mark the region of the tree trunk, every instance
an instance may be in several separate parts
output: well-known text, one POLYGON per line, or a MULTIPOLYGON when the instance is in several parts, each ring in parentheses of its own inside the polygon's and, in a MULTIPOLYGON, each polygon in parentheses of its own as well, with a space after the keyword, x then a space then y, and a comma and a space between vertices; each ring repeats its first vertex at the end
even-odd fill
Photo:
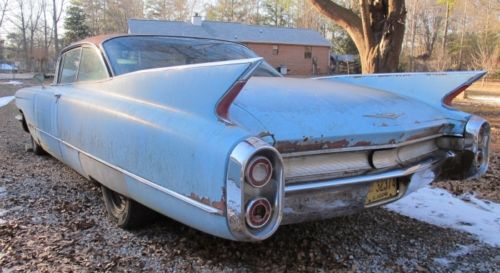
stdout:
POLYGON ((443 60, 444 59, 446 51, 446 47, 448 30, 449 18, 451 6, 450 8, 450 3, 448 0, 446 3, 446 10, 445 21, 444 30, 442 47, 441 52, 443 60))
POLYGON ((464 37, 466 28, 467 14, 467 7, 468 1, 465 1, 464 4, 464 9, 462 25, 462 29, 460 41, 459 54, 459 60, 458 69, 461 70, 462 70, 463 58, 463 49, 464 37))
POLYGON ((414 0, 411 17, 412 17, 411 32, 411 39, 410 56, 409 69, 410 71, 414 71, 414 50, 415 46, 416 26, 416 17, 415 17, 418 0, 414 0))
POLYGON ((314 7, 337 24, 346 30, 354 42, 360 55, 363 73, 372 73, 393 72, 397 71, 403 41, 405 26, 405 18, 406 12, 404 0, 360 0, 360 17, 351 10, 343 7, 330 0, 309 0, 314 7))
POLYGON ((47 69, 48 51, 49 51, 48 48, 49 47, 48 42, 48 33, 47 29, 48 29, 47 23, 46 8, 47 6, 45 0, 43 3, 43 9, 44 29, 44 55, 41 62, 41 70, 43 74, 47 73, 47 69))
POLYGON ((55 57, 56 59, 59 53, 59 48, 58 33, 58 29, 57 25, 58 21, 57 11, 56 0, 54 0, 52 1, 53 5, 53 35, 54 43, 55 57))

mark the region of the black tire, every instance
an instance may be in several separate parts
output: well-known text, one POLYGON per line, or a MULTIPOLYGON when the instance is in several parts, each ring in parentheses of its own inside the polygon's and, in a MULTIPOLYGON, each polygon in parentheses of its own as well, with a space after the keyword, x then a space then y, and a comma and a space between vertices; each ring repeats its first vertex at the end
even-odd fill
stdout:
POLYGON ((156 213, 140 204, 102 185, 101 186, 105 206, 109 216, 116 222, 119 227, 126 229, 130 229, 139 227, 151 222, 155 219, 156 213))
POLYGON ((35 139, 31 136, 32 148, 34 154, 39 155, 45 155, 47 154, 45 150, 37 143, 35 139))

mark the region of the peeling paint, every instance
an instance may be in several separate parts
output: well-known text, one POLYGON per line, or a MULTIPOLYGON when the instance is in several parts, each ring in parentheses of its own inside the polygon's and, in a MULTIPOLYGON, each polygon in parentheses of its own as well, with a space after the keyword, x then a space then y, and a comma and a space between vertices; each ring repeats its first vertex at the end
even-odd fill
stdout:
POLYGON ((276 147, 280 152, 285 153, 305 151, 330 149, 343 148, 348 147, 349 141, 345 139, 335 141, 316 141, 313 143, 307 143, 302 141, 285 141, 277 142, 276 147))
POLYGON ((194 200, 202 203, 208 206, 214 207, 215 208, 221 211, 221 215, 224 215, 226 210, 225 190, 223 187, 223 194, 220 201, 211 201, 208 197, 200 196, 193 192, 188 197, 194 200))
POLYGON ((356 142, 353 146, 354 147, 364 146, 368 146, 372 145, 372 142, 370 141, 360 141, 356 142))

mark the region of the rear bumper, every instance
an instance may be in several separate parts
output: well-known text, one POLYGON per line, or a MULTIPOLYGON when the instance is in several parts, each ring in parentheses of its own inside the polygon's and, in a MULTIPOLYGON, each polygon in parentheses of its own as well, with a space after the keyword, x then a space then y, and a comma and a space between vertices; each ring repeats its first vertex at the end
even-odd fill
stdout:
MULTIPOLYGON (((441 137, 435 141, 436 146, 427 149, 429 145, 415 146, 409 145, 402 147, 380 149, 382 157, 377 157, 377 151, 364 153, 359 157, 339 157, 327 164, 351 167, 366 159, 371 167, 368 171, 362 169, 362 174, 338 177, 317 177, 305 180, 294 180, 286 179, 286 169, 290 174, 290 165, 283 164, 283 156, 273 147, 259 138, 250 138, 238 144, 231 154, 227 172, 226 191, 226 212, 229 229, 235 240, 254 241, 266 239, 274 233, 279 225, 324 219, 356 213, 370 207, 378 206, 395 201, 436 180, 454 177, 467 178, 477 177, 485 173, 488 167, 489 125, 486 121, 473 115, 466 125, 463 136, 451 136, 441 137), (270 158, 274 165, 272 188, 265 190, 250 187, 245 178, 246 165, 249 159, 261 153, 270 158), (273 217, 267 226, 257 229, 248 228, 245 218, 250 201, 262 197, 271 200, 273 217), (391 197, 374 203, 366 203, 367 197, 374 182, 388 179, 398 181, 395 194, 391 188, 391 197)), ((328 160, 322 157, 315 161, 305 161, 312 164, 303 164, 306 171, 314 167, 320 171, 325 169, 322 160, 328 160)))
POLYGON ((410 167, 381 173, 361 176, 342 178, 333 180, 290 185, 285 187, 285 194, 282 224, 289 224, 315 220, 326 219, 360 212, 364 209, 389 203, 399 199, 417 189, 434 181, 439 175, 442 163, 446 161, 447 155, 442 155, 441 157, 430 159, 410 167), (379 202, 366 205, 365 201, 371 185, 374 181, 378 181, 390 178, 397 178, 399 187, 397 196, 379 202))

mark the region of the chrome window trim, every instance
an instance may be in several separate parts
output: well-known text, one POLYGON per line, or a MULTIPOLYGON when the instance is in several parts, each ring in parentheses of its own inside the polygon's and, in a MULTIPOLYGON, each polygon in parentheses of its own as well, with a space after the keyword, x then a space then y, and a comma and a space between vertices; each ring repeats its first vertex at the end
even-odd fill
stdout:
POLYGON ((160 186, 153 182, 142 177, 132 173, 112 164, 107 162, 84 151, 74 146, 69 143, 46 132, 36 127, 33 127, 38 131, 58 141, 66 146, 79 152, 109 167, 115 170, 120 172, 129 177, 152 188, 162 192, 188 204, 200 209, 211 214, 224 215, 224 211, 207 205, 200 202, 189 197, 176 192, 170 189, 160 186))

